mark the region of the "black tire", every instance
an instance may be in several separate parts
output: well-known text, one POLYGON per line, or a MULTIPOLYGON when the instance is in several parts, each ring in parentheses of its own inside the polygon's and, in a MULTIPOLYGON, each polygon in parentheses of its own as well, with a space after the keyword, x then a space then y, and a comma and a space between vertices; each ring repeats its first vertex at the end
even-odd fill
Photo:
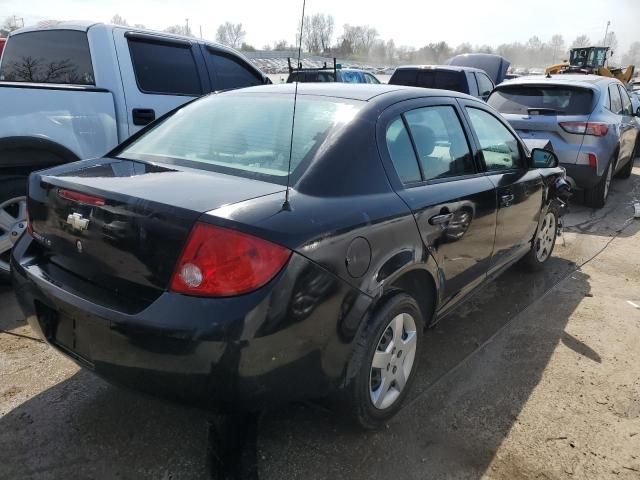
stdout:
POLYGON ((609 163, 601 178, 598 183, 590 189, 585 190, 584 196, 586 205, 592 208, 602 208, 606 203, 610 189, 609 187, 612 180, 613 176, 613 160, 609 162, 609 163), (609 186, 606 183, 609 176, 609 186))
POLYGON ((542 224, 536 233, 530 250, 523 258, 521 262, 522 266, 529 271, 536 272, 542 270, 545 264, 552 256, 556 241, 559 215, 555 209, 549 209, 546 213, 542 224), (542 258, 539 255, 539 249, 543 241, 542 236, 552 235, 552 237, 548 237, 552 239, 551 244, 547 243, 547 249, 542 258), (551 232, 547 231, 543 233, 543 230, 547 224, 547 216, 553 216, 553 226, 551 232))
POLYGON ((631 176, 638 147, 637 145, 636 145, 630 159, 627 164, 623 167, 617 175, 617 178, 623 179, 627 179, 631 176))
MULTIPOLYGON (((397 293, 389 298, 379 307, 356 340, 353 355, 347 370, 351 376, 350 381, 344 392, 350 414, 359 425, 366 429, 374 429, 382 425, 390 419, 399 411, 416 375, 424 326, 424 321, 419 306, 412 297, 404 293, 397 293), (404 386, 394 401, 387 408, 377 408, 374 404, 371 397, 371 389, 374 381, 373 368, 372 364, 374 356, 383 338, 390 328, 390 322, 402 313, 408 313, 415 321, 416 346, 412 365, 404 386)), ((403 353, 399 348, 397 352, 390 355, 394 362, 404 362, 406 357, 399 358, 403 353)), ((396 370, 385 369, 395 374, 396 370)), ((382 369, 376 369, 380 374, 382 369)), ((395 380, 389 384, 394 385, 395 380)))
MULTIPOLYGON (((26 196, 27 182, 26 177, 10 177, 6 178, 0 178, 0 205, 14 198, 22 197, 26 196)), ((10 279, 10 273, 7 267, 10 252, 0 252, 0 283, 7 283, 10 279)), ((0 226, 0 237, 7 232, 0 226)))

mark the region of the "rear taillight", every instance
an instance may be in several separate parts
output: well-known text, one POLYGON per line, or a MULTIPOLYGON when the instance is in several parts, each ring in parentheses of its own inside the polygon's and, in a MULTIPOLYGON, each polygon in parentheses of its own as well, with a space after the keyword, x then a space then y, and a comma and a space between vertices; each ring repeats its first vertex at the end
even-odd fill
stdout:
POLYGON ((593 168, 597 168, 597 159, 596 155, 592 153, 588 153, 588 162, 589 166, 593 168))
POLYGON ((58 196, 67 200, 73 201, 79 203, 87 205, 96 206, 105 206, 105 201, 103 198, 74 191, 65 189, 58 189, 58 196))
POLYGON ((560 122, 559 124, 566 132, 574 134, 590 135, 595 136, 605 136, 608 132, 608 125, 604 123, 594 122, 560 122))
POLYGON ((272 279, 283 267, 291 256, 291 251, 283 247, 244 233, 203 223, 197 223, 191 232, 174 272, 170 286, 172 292, 201 296, 222 297, 243 294, 260 288, 272 279))

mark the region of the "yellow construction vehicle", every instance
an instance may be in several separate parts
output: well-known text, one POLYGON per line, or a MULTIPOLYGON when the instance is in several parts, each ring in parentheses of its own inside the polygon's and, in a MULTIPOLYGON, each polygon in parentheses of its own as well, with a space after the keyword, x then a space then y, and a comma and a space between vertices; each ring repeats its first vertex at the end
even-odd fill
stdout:
POLYGON ((546 75, 566 73, 576 73, 593 74, 603 76, 616 78, 626 85, 632 78, 634 73, 635 67, 631 65, 624 69, 620 68, 613 68, 608 66, 608 61, 610 47, 592 47, 584 47, 574 48, 570 50, 570 58, 569 62, 565 62, 547 67, 545 71, 546 75))

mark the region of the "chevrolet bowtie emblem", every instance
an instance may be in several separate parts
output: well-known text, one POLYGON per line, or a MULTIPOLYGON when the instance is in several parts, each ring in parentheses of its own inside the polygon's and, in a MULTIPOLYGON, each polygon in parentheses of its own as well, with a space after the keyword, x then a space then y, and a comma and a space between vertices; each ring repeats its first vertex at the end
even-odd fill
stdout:
POLYGON ((77 213, 73 213, 68 215, 66 222, 75 230, 82 231, 87 229, 89 224, 89 220, 84 218, 83 218, 82 214, 77 213))

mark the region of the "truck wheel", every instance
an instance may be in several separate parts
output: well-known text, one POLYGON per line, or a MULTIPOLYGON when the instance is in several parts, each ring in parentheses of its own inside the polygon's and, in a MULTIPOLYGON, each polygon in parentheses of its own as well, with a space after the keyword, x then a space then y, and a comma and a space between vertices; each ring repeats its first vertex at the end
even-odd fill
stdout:
POLYGON ((600 180, 594 187, 585 191, 585 204, 592 208, 602 208, 606 203, 613 175, 613 160, 610 161, 608 166, 600 180))
POLYGON ((558 228, 558 212, 553 209, 549 209, 546 214, 540 227, 536 233, 531 250, 522 258, 522 265, 527 269, 531 271, 539 271, 543 269, 544 265, 552 255, 556 240, 558 228))
POLYGON ((353 355, 348 370, 355 374, 345 392, 350 413, 361 427, 371 429, 380 426, 398 412, 415 377, 421 343, 423 324, 420 308, 412 297, 404 293, 398 293, 389 299, 380 307, 355 343, 353 355))
POLYGON ((25 177, 13 177, 6 179, 0 179, 0 282, 7 282, 9 279, 9 260, 12 247, 26 228, 26 191, 27 181, 25 177))

